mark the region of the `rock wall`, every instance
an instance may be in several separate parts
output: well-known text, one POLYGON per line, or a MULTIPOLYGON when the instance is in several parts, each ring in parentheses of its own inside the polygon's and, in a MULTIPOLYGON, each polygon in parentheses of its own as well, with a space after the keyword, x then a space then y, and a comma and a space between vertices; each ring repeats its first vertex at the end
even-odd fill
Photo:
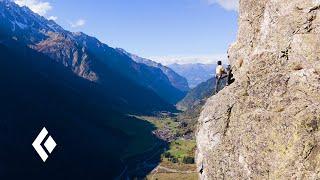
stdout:
POLYGON ((203 168, 203 173, 199 175, 201 179, 320 179, 320 48, 320 0, 240 0, 239 19, 239 30, 237 40, 229 49, 229 59, 235 74, 236 82, 222 90, 216 95, 208 99, 199 119, 199 124, 197 132, 197 146, 196 159, 199 171, 203 168))

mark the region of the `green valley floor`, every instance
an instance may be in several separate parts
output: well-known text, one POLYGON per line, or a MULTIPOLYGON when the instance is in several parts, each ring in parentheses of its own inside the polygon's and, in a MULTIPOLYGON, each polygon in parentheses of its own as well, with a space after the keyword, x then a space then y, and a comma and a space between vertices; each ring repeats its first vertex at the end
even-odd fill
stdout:
MULTIPOLYGON (((152 180, 164 180, 177 179, 194 180, 198 179, 198 174, 196 170, 196 166, 194 162, 194 156, 196 147, 196 143, 194 137, 191 132, 188 133, 189 126, 179 120, 178 114, 164 113, 160 113, 155 116, 135 116, 135 118, 143 120, 152 124, 156 127, 152 132, 157 138, 162 140, 166 145, 156 147, 159 148, 164 148, 161 152, 159 163, 155 165, 146 178, 152 180)), ((142 166, 148 166, 147 161, 144 161, 142 166)))

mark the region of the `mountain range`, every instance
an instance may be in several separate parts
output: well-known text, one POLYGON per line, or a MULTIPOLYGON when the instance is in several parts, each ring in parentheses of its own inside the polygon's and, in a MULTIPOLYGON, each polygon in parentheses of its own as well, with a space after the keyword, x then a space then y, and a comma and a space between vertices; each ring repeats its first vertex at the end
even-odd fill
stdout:
POLYGON ((148 66, 157 68, 161 70, 167 77, 171 84, 178 89, 184 92, 186 92, 189 90, 189 86, 186 78, 178 74, 170 68, 161 64, 162 63, 158 63, 149 59, 143 58, 136 55, 130 53, 121 48, 117 48, 119 51, 127 55, 132 58, 135 62, 144 64, 148 66))
MULTIPOLYGON (((1 84, 0 103, 0 141, 1 145, 0 154, 0 179, 99 179, 103 177, 111 178, 119 175, 126 166, 124 159, 125 155, 131 153, 138 154, 154 144, 164 143, 151 133, 156 128, 148 122, 139 120, 126 114, 151 114, 155 111, 166 111, 177 112, 173 104, 183 97, 186 91, 178 88, 172 84, 162 70, 156 67, 137 62, 127 55, 102 43, 95 38, 82 33, 73 33, 65 30, 53 21, 40 16, 34 13, 27 7, 20 7, 10 0, 0 0, 0 80, 1 84), (44 126, 56 142, 57 146, 44 164, 31 144, 44 126)), ((186 83, 182 82, 186 89, 188 87, 186 83)))
MULTIPOLYGON (((149 104, 148 107, 153 108, 152 106, 161 106, 170 108, 185 95, 185 91, 180 90, 171 84, 160 69, 142 63, 138 63, 133 60, 127 55, 101 42, 97 39, 80 32, 76 33, 70 32, 65 30, 53 21, 45 18, 34 13, 27 7, 21 7, 8 0, 1 1, 0 9, 1 13, 0 17, 1 37, 2 42, 12 39, 48 56, 52 59, 62 64, 67 68, 71 69, 74 73, 83 78, 100 84, 106 88, 106 92, 113 98, 117 98, 119 102, 135 108, 139 108, 141 98, 136 97, 150 97, 145 99, 149 99, 153 105, 149 104), (126 89, 131 89, 129 94, 126 89), (135 97, 132 97, 133 93, 135 97)), ((141 107, 142 110, 147 107, 141 107)))
POLYGON ((194 88, 195 87, 201 83, 206 81, 214 76, 215 72, 215 69, 216 65, 214 64, 203 64, 199 63, 183 64, 179 64, 175 63, 168 66, 170 68, 176 72, 180 75, 186 78, 188 82, 190 88, 194 88))
POLYGON ((154 87, 159 87, 157 88, 153 88, 154 91, 158 94, 165 99, 167 99, 170 103, 174 104, 176 103, 184 97, 187 93, 189 89, 188 83, 186 79, 187 78, 185 78, 181 76, 171 69, 161 64, 151 60, 144 58, 138 56, 128 52, 123 49, 119 48, 115 48, 120 53, 129 57, 137 63, 143 65, 144 65, 151 69, 154 74, 154 76, 148 76, 147 74, 145 78, 150 78, 150 81, 153 81, 154 87), (160 84, 162 84, 167 85, 161 87, 160 84))
POLYGON ((204 102, 206 99, 207 98, 214 94, 214 89, 216 82, 216 78, 210 78, 210 79, 206 81, 201 83, 197 86, 189 91, 187 95, 179 102, 176 104, 177 108, 184 111, 189 110, 200 104, 204 104, 201 102, 204 102))

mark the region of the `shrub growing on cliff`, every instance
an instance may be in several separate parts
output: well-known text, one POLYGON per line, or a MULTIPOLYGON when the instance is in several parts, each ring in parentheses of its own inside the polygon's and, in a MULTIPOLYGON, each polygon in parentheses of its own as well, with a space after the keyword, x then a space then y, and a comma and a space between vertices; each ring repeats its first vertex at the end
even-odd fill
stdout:
POLYGON ((171 157, 170 159, 169 157, 169 161, 171 161, 173 163, 179 163, 179 159, 175 157, 171 157))
POLYGON ((166 152, 162 155, 166 158, 169 158, 173 156, 169 153, 171 152, 166 152))
POLYGON ((195 161, 194 157, 192 157, 186 156, 188 157, 183 157, 183 158, 182 162, 186 164, 194 164, 195 162, 195 161))

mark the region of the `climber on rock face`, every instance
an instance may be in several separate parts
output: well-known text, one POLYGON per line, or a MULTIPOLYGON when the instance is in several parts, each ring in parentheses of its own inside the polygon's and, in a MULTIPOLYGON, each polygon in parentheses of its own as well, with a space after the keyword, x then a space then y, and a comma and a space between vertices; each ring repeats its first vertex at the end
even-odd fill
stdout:
POLYGON ((202 174, 204 170, 204 166, 202 161, 201 165, 201 169, 200 167, 199 173, 202 174))
POLYGON ((226 86, 228 86, 234 82, 236 80, 233 77, 233 75, 231 65, 228 65, 226 69, 222 66, 222 62, 220 61, 217 62, 216 72, 216 76, 215 93, 219 93, 217 92, 222 89, 226 86))
POLYGON ((227 73, 222 65, 222 62, 220 61, 217 62, 216 73, 216 77, 215 75, 216 79, 215 92, 216 93, 218 93, 218 89, 221 78, 222 79, 226 77, 227 77, 227 73))
POLYGON ((217 62, 216 73, 216 78, 219 77, 221 77, 224 73, 225 75, 225 71, 223 65, 222 67, 222 62, 220 61, 217 62))

